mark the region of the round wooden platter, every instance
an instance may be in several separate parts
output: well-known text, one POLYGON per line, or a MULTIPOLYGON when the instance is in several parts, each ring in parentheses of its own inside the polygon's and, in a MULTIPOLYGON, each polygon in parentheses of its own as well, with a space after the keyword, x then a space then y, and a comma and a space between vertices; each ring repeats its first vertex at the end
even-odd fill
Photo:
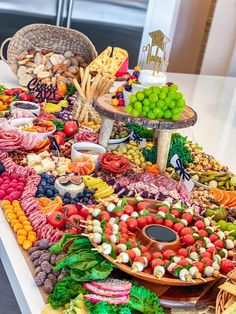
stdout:
POLYGON ((187 106, 185 108, 181 115, 181 119, 177 121, 173 121, 169 119, 152 120, 144 118, 137 117, 133 117, 125 112, 125 107, 117 106, 111 106, 111 95, 102 95, 95 100, 94 107, 99 114, 109 119, 126 123, 134 123, 138 125, 141 125, 145 127, 158 129, 163 130, 171 130, 189 127, 194 125, 197 121, 197 113, 191 108, 187 106))
MULTIPOLYGON (((106 259, 118 268, 126 273, 130 275, 146 281, 162 285, 173 286, 187 286, 200 285, 208 283, 212 281, 215 281, 217 278, 212 277, 204 278, 204 280, 198 279, 194 279, 193 282, 185 282, 180 280, 173 277, 163 277, 160 279, 156 278, 155 276, 151 274, 149 269, 148 268, 146 269, 142 272, 133 272, 131 268, 131 267, 128 266, 122 263, 115 262, 115 259, 108 255, 101 253, 106 259)), ((149 200, 145 199, 145 201, 149 202, 149 208, 150 208, 154 211, 156 208, 155 204, 159 201, 155 200, 149 200)), ((134 205, 134 198, 127 198, 127 200, 130 205, 134 205)), ((130 234, 130 240, 135 240, 135 234, 130 234)), ((91 240, 91 243, 95 246, 93 247, 98 248, 97 244, 91 240)), ((92 216, 90 216, 89 219, 92 219, 92 216)))

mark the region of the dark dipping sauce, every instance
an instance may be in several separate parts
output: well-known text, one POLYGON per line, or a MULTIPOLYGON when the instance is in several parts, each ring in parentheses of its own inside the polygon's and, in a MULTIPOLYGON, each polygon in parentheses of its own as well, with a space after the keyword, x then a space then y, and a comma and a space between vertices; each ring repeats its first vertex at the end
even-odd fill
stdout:
POLYGON ((176 236, 175 232, 163 226, 151 226, 146 228, 145 232, 148 237, 159 242, 173 242, 177 239, 176 236))
POLYGON ((35 105, 28 103, 24 103, 16 102, 15 104, 14 102, 14 107, 16 108, 30 110, 34 110, 39 108, 35 105))

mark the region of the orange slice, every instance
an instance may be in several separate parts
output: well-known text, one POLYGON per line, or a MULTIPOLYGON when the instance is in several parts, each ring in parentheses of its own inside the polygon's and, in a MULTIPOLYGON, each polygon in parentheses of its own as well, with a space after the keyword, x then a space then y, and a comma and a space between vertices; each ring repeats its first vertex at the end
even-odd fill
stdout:
POLYGON ((44 207, 48 206, 51 202, 51 199, 44 197, 42 197, 38 199, 39 205, 40 203, 40 207, 44 207))
POLYGON ((61 198, 60 196, 56 196, 54 200, 53 201, 49 201, 51 202, 46 206, 41 207, 41 211, 45 214, 49 214, 47 213, 58 210, 61 208, 63 203, 61 198))
POLYGON ((214 199, 215 199, 220 202, 223 200, 224 196, 223 190, 221 190, 217 188, 211 188, 210 191, 214 199))

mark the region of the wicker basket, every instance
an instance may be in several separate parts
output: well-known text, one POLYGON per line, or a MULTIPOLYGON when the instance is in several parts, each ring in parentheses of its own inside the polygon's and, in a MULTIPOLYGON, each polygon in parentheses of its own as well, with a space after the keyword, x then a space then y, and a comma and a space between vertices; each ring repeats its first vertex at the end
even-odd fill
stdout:
MULTIPOLYGON (((221 289, 217 296, 216 303, 216 312, 214 313, 219 314, 220 314, 224 312, 224 307, 228 300, 231 296, 232 295, 222 290, 221 289)), ((227 281, 229 281, 228 279, 227 281)))
POLYGON ((96 50, 94 46, 87 36, 78 31, 61 27, 45 24, 31 24, 21 29, 11 38, 6 39, 2 44, 0 49, 0 53, 1 59, 7 63, 10 67, 16 76, 18 67, 16 58, 21 52, 26 51, 32 48, 35 49, 37 48, 63 54, 66 50, 70 50, 74 53, 79 55, 85 59, 88 64, 94 60, 97 56, 96 50), (5 44, 10 41, 7 51, 7 59, 4 58, 3 53, 3 49, 5 44))
MULTIPOLYGON (((216 314, 222 314, 224 311, 225 310, 224 307, 227 302, 232 295, 232 294, 229 293, 225 291, 221 290, 220 291, 217 296, 216 301, 216 314)), ((226 282, 229 282, 235 285, 236 285, 236 268, 234 268, 231 272, 227 274, 228 280, 227 278, 226 282)))

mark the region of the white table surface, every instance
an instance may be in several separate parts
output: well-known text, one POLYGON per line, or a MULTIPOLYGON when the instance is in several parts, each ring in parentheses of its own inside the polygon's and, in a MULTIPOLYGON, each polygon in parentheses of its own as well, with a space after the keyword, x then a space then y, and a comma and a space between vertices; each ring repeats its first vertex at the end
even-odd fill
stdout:
MULTIPOLYGON (((174 82, 179 86, 179 90, 183 93, 188 105, 195 109, 198 114, 198 121, 196 125, 181 132, 187 135, 203 146, 204 150, 213 155, 220 161, 230 167, 230 170, 236 173, 236 78, 183 74, 167 73, 168 81, 174 82)), ((44 303, 39 291, 36 287, 32 276, 22 255, 17 243, 3 214, 0 209, 0 256, 6 271, 20 307, 23 314, 38 314, 40 313, 44 303)), ((16 87, 19 83, 7 65, 0 61, 0 83, 8 87, 16 87)))

